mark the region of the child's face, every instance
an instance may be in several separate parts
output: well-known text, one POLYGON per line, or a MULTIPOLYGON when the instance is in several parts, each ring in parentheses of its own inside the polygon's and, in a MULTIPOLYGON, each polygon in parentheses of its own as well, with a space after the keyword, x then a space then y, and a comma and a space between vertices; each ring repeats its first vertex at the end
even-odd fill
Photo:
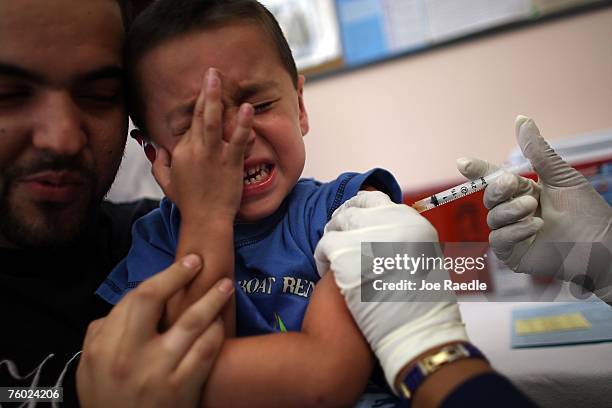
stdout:
POLYGON ((192 111, 202 83, 202 77, 210 66, 218 70, 222 83, 224 138, 228 139, 234 131, 237 111, 242 103, 248 102, 256 109, 253 123, 254 141, 246 148, 244 169, 247 175, 244 181, 242 197, 238 218, 245 221, 254 221, 272 214, 280 205, 297 181, 303 169, 305 158, 303 136, 308 132, 308 121, 302 97, 304 77, 300 77, 297 91, 268 35, 260 27, 248 22, 236 22, 215 28, 186 34, 161 45, 146 54, 139 63, 138 73, 141 83, 142 98, 145 102, 144 119, 149 137, 157 144, 171 153, 180 138, 190 128, 192 111))

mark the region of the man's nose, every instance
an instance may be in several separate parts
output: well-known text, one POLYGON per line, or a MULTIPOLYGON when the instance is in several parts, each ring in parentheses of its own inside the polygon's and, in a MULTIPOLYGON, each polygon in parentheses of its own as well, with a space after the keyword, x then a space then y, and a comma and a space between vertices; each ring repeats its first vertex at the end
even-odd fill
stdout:
POLYGON ((33 145, 38 149, 51 151, 59 155, 68 156, 73 156, 78 154, 83 149, 87 142, 85 126, 80 109, 74 102, 70 94, 63 92, 51 92, 41 102, 41 108, 36 112, 38 125, 33 135, 33 145))

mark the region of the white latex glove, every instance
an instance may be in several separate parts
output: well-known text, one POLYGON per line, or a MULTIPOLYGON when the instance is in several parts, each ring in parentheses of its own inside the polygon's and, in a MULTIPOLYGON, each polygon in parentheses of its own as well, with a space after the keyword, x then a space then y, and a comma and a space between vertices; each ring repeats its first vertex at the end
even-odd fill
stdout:
MULTIPOLYGON (((455 300, 437 302, 427 301, 421 292, 406 291, 406 296, 413 296, 405 301, 361 302, 361 242, 438 242, 437 232, 429 222, 410 207, 393 203, 383 192, 362 192, 338 208, 325 228, 325 232, 315 251, 315 257, 320 275, 330 268, 354 318, 382 365, 388 382, 394 391, 395 380, 401 369, 421 353, 445 343, 469 340, 455 300)), ((448 278, 447 271, 434 271, 429 274, 439 274, 435 279, 448 278)), ((421 251, 413 256, 421 256, 421 251)))
MULTIPOLYGON (((489 210, 487 221, 492 231, 489 237, 490 244, 497 257, 516 272, 556 278, 577 283, 594 293, 608 303, 612 302, 612 273, 610 269, 612 248, 612 209, 581 174, 561 159, 542 137, 533 120, 519 115, 516 120, 517 141, 526 158, 530 161, 539 177, 538 183, 522 177, 508 174, 498 179, 485 189, 484 204, 489 210), (560 245, 552 243, 569 243, 560 245)), ((493 172, 498 168, 478 159, 463 158, 456 161, 459 170, 466 178, 473 179, 493 172)))

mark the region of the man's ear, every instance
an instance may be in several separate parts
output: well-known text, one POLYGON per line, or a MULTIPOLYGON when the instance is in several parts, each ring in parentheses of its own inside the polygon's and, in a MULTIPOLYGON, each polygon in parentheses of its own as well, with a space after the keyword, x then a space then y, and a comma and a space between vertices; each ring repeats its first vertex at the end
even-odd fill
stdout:
POLYGON ((303 137, 308 133, 309 129, 308 115, 305 107, 303 95, 303 89, 305 81, 305 76, 300 74, 298 77, 297 87, 298 99, 299 119, 300 127, 303 137))

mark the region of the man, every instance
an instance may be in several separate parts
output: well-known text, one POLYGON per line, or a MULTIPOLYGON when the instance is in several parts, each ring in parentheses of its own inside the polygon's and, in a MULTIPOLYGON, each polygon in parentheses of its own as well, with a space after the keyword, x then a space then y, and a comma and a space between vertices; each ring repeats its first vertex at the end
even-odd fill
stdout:
MULTIPOLYGON (((64 387, 65 406, 78 404, 73 375, 89 322, 108 314, 110 308, 93 294, 115 264, 125 255, 130 244, 130 227, 133 220, 153 207, 156 203, 145 201, 131 205, 115 205, 101 202, 114 178, 122 157, 127 131, 127 118, 124 100, 122 48, 125 30, 122 8, 118 0, 53 0, 5 0, 0 3, 0 183, 0 315, 3 329, 0 338, 0 387, 64 387)), ((201 265, 199 258, 188 257, 186 261, 173 265, 164 275, 120 304, 107 319, 92 326, 88 334, 88 347, 81 363, 79 382, 79 396, 86 406, 105 396, 125 397, 136 392, 131 381, 137 375, 162 378, 148 394, 161 402, 180 396, 197 398, 207 370, 221 344, 222 332, 220 324, 212 321, 233 290, 224 282, 195 308, 189 309, 173 327, 161 334, 157 328, 166 299, 190 282, 201 265), (119 376, 123 389, 110 382, 104 396, 92 389, 92 385, 121 372, 115 360, 105 361, 107 370, 96 373, 89 369, 92 359, 88 349, 105 350, 112 356, 130 355, 141 367, 119 376), (202 315, 204 309, 209 318, 189 320, 191 313, 202 315), (128 316, 139 318, 140 325, 129 324, 128 316), (160 356, 157 366, 145 357, 160 356), (174 394, 162 386, 172 382, 174 394)))

